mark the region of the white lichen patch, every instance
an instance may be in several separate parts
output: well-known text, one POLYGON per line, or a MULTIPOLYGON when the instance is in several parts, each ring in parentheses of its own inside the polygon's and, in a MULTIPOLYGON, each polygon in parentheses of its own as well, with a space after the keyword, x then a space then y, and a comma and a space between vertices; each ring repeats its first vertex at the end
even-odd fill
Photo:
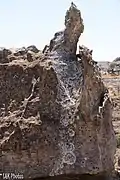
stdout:
POLYGON ((74 130, 69 128, 68 131, 68 133, 70 137, 74 137, 75 135, 75 131, 74 130))
POLYGON ((67 153, 63 156, 63 163, 65 163, 69 165, 73 165, 76 161, 76 157, 74 153, 72 151, 67 153))
POLYGON ((68 119, 61 119, 60 122, 64 127, 66 127, 70 124, 69 123, 68 119))
POLYGON ((67 153, 75 150, 75 147, 73 143, 63 143, 65 142, 61 143, 61 148, 63 152, 63 154, 67 154, 67 153))

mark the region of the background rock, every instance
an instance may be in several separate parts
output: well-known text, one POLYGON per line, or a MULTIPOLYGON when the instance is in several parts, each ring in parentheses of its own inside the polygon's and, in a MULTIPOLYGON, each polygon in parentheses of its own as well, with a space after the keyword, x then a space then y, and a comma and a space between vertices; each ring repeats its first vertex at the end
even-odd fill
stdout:
POLYGON ((4 48, 0 48, 0 63, 5 63, 9 62, 8 55, 10 55, 12 52, 9 50, 4 48))
POLYGON ((35 47, 37 46, 32 45, 30 46, 28 46, 27 49, 29 51, 31 51, 35 53, 38 53, 40 51, 35 47))

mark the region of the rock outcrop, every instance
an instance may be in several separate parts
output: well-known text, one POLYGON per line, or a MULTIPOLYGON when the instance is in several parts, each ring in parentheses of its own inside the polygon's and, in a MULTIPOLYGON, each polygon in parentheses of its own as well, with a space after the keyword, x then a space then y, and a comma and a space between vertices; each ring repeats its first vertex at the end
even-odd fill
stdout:
POLYGON ((120 57, 117 57, 116 59, 111 62, 106 61, 100 62, 98 62, 98 64, 100 68, 101 72, 103 75, 106 74, 118 75, 119 77, 120 73, 120 57))
POLYGON ((55 34, 54 38, 50 41, 50 45, 45 47, 43 53, 39 52, 33 47, 26 49, 20 49, 18 54, 11 54, 7 55, 8 62, 2 60, 0 64, 0 149, 0 172, 11 172, 23 174, 26 179, 64 175, 95 174, 109 174, 113 169, 113 161, 115 150, 115 140, 113 128, 111 120, 111 102, 108 95, 108 92, 101 79, 100 74, 96 65, 92 59, 92 54, 90 50, 84 46, 80 46, 79 51, 79 59, 76 55, 77 44, 80 36, 84 29, 83 21, 80 12, 74 4, 72 4, 65 17, 65 30, 55 34))
POLYGON ((108 69, 108 73, 119 75, 120 75, 120 58, 116 58, 113 62, 111 62, 108 69))

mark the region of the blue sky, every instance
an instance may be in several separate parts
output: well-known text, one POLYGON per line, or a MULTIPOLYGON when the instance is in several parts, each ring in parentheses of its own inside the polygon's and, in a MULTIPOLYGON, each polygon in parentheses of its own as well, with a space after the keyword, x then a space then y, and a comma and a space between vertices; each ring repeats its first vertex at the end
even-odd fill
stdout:
MULTIPOLYGON (((44 45, 48 44, 50 39, 53 37, 54 33, 64 28, 64 18, 66 11, 69 7, 71 2, 70 0, 0 0, 0 47, 18 47, 27 46, 32 44, 36 45, 39 49, 43 49, 44 45)), ((79 41, 79 44, 83 44, 94 50, 93 51, 93 59, 101 61, 111 61, 118 56, 120 56, 120 0, 74 0, 74 2, 81 11, 84 22, 85 28, 84 32, 79 41)))

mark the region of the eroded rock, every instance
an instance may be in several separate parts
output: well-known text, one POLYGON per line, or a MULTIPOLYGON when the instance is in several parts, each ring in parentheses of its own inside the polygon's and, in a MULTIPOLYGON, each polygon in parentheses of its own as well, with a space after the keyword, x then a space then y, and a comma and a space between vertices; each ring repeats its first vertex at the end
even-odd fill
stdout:
POLYGON ((100 74, 96 64, 93 63, 91 51, 85 47, 80 48, 80 60, 77 59, 76 52, 77 44, 80 36, 83 31, 84 27, 80 12, 74 4, 72 4, 65 17, 65 30, 55 34, 54 38, 50 42, 50 46, 44 51, 48 52, 43 54, 41 59, 39 58, 35 61, 31 62, 21 61, 13 62, 6 64, 0 64, 0 91, 1 89, 0 98, 0 135, 0 171, 7 172, 9 171, 23 173, 25 178, 37 178, 63 175, 96 174, 110 173, 113 169, 113 161, 115 150, 115 140, 113 128, 111 120, 111 104, 107 90, 102 82, 100 74))

